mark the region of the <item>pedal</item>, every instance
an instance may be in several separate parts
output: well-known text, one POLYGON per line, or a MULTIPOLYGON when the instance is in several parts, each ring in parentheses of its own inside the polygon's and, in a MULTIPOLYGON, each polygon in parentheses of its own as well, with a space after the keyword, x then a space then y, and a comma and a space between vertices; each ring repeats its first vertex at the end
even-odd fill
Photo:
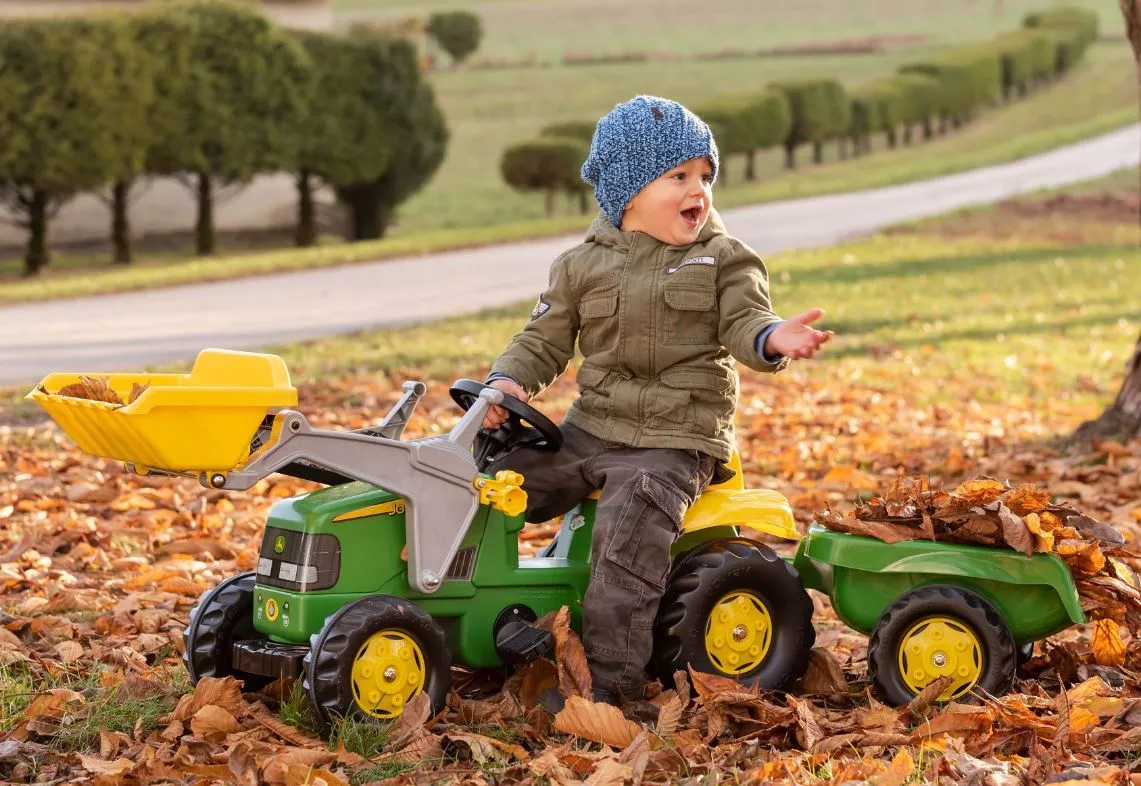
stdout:
POLYGON ((503 625, 496 636, 495 647, 497 654, 505 663, 515 666, 522 665, 543 655, 552 648, 553 638, 550 632, 523 621, 510 621, 503 625))

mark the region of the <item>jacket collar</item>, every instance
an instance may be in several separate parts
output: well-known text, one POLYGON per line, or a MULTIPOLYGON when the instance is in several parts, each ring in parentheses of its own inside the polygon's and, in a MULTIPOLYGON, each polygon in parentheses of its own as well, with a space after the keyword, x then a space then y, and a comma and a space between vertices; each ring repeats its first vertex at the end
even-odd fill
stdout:
MULTIPOLYGON (((591 225, 585 238, 585 242, 594 242, 620 251, 629 248, 635 236, 643 233, 636 231, 624 231, 617 229, 604 213, 600 212, 591 225)), ((717 235, 726 235, 726 229, 719 215, 715 209, 711 209, 709 215, 696 240, 694 245, 707 242, 717 235)))

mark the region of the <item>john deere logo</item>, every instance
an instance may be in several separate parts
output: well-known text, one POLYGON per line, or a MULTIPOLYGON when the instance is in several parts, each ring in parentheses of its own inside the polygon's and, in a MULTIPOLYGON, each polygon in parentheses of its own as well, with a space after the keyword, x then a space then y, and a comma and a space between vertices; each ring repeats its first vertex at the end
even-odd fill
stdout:
POLYGON ((275 540, 274 547, 275 553, 280 554, 285 550, 286 539, 284 535, 278 535, 275 540))
POLYGON ((278 618, 279 612, 279 608, 277 603, 272 597, 266 601, 265 610, 266 617, 270 622, 274 622, 278 618))

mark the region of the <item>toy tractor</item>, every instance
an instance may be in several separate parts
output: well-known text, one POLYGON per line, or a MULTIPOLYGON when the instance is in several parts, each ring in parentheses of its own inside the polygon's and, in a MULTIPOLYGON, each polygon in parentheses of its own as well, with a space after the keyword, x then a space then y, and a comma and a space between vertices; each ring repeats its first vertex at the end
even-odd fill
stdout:
MULTIPOLYGON (((400 436, 425 386, 405 382, 402 397, 378 426, 355 431, 315 429, 293 406, 297 399, 283 362, 276 356, 205 349, 189 375, 110 374, 108 384, 125 398, 134 383, 150 386, 125 407, 35 391, 31 392, 86 452, 126 461, 132 471, 190 475, 209 488, 242 491, 274 472, 324 483, 325 488, 276 503, 268 514, 256 571, 229 578, 202 596, 185 629, 185 663, 193 683, 207 676, 234 675, 250 690, 282 676, 299 677, 321 718, 394 718, 414 695, 424 691, 439 710, 451 685, 451 666, 490 667, 523 663, 548 651, 552 636, 532 623, 566 605, 573 626, 581 630, 582 599, 590 576, 590 547, 596 497, 587 498, 563 517, 557 536, 538 556, 520 559, 518 543, 526 500, 520 474, 481 472, 493 458, 522 445, 557 451, 562 439, 557 426, 535 409, 492 388, 463 379, 450 392, 465 413, 449 433, 405 442, 400 436), (502 405, 511 417, 495 432, 481 427, 490 406, 502 405)), ((738 525, 796 540, 790 506, 780 493, 743 489, 739 464, 732 482, 706 490, 685 517, 655 630, 654 669, 667 677, 688 666, 771 688, 786 688, 804 673, 814 641, 813 606, 793 566, 761 543, 740 537, 738 525)), ((54 391, 78 378, 75 374, 52 374, 40 385, 54 391)))
MULTIPOLYGON (((425 388, 421 383, 405 383, 402 397, 378 426, 350 432, 315 428, 296 410, 296 392, 280 357, 204 349, 189 375, 111 374, 109 386, 125 399, 134 384, 149 386, 126 407, 49 393, 77 380, 77 374, 51 374, 30 394, 86 452, 125 461, 131 471, 187 475, 214 489, 243 490, 275 472, 322 483, 327 487, 276 503, 268 514, 256 571, 229 578, 202 596, 185 629, 185 663, 192 680, 233 674, 250 690, 284 676, 300 677, 321 718, 391 719, 421 691, 440 709, 451 684, 451 666, 490 667, 521 664, 549 651, 551 635, 532 623, 565 605, 577 630, 590 571, 591 535, 597 495, 591 495, 564 516, 555 538, 536 557, 520 558, 518 542, 526 501, 520 474, 483 472, 493 459, 521 446, 557 451, 562 437, 554 423, 526 404, 479 383, 461 379, 450 392, 465 413, 448 434, 404 442, 401 433, 425 388), (497 431, 481 429, 484 414, 497 404, 511 415, 497 431)), ((867 537, 812 528, 800 539, 786 498, 773 491, 744 489, 737 455, 733 480, 707 489, 685 515, 656 623, 652 668, 664 679, 687 666, 768 688, 787 688, 804 673, 815 638, 808 588, 826 593, 842 622, 870 636, 868 674, 885 700, 903 705, 940 676, 952 678, 940 700, 1009 690, 1019 660, 1027 658, 1035 641, 1085 619, 1069 569, 1057 556, 925 541, 889 544, 867 537), (792 559, 781 559, 766 545, 741 536, 742 527, 799 544, 792 559)))

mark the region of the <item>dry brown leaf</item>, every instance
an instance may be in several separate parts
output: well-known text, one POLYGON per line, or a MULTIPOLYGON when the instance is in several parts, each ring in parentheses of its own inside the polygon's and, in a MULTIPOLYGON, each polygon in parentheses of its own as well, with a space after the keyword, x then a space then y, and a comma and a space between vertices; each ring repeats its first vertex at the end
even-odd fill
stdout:
POLYGON ((467 749, 471 759, 482 765, 490 762, 497 763, 506 763, 513 759, 520 762, 526 762, 530 757, 522 747, 479 734, 452 730, 441 735, 442 740, 449 743, 460 745, 467 749))
POLYGON ((997 511, 1002 527, 1003 540, 1013 549, 1019 551, 1028 556, 1034 553, 1036 546, 1035 540, 1023 519, 1010 511, 1006 506, 999 502, 997 511))
POLYGON ((592 682, 589 668, 582 644, 576 633, 569 628, 569 609, 564 605, 556 615, 553 626, 560 692, 565 697, 577 696, 587 698, 593 697, 592 682))
POLYGON ((225 739, 226 735, 240 731, 241 727, 234 716, 226 710, 216 705, 211 704, 203 707, 195 713, 190 722, 191 730, 197 735, 205 739, 216 742, 220 742, 225 739))
POLYGON ((124 403, 119 395, 110 388, 110 377, 96 377, 81 375, 79 381, 65 386, 58 391, 57 395, 73 398, 79 398, 121 405, 124 403))
POLYGON ((324 741, 318 737, 307 734, 301 730, 280 720, 261 704, 257 704, 250 712, 250 716, 260 724, 271 731, 283 740, 293 745, 304 748, 319 748, 324 747, 324 741))
POLYGON ((113 761, 106 761, 80 753, 78 757, 83 768, 94 775, 120 776, 135 768, 135 763, 126 758, 119 758, 113 761))
POLYGON ((626 780, 632 776, 632 768, 612 758, 601 760, 594 772, 585 782, 585 786, 624 786, 626 780))
POLYGON ((668 742, 676 732, 687 702, 675 692, 660 709, 656 726, 658 736, 668 742))
POLYGON ((739 682, 727 677, 696 671, 690 666, 688 668, 690 679, 698 696, 704 698, 729 693, 737 693, 745 690, 739 682))
POLYGON ((821 647, 814 647, 811 651, 807 669, 802 679, 802 687, 804 692, 810 694, 824 694, 845 693, 849 690, 847 680, 839 663, 831 652, 821 647))
POLYGON ((971 506, 982 506, 997 499, 1006 489, 1003 483, 992 479, 978 479, 963 482, 952 494, 963 499, 971 506))
POLYGON ((1094 621, 1094 628, 1091 640, 1091 647, 1097 663, 1104 666, 1124 666, 1126 649, 1119 625, 1113 619, 1099 619, 1094 621))
POLYGON ((948 674, 935 679, 921 690, 907 706, 907 710, 915 720, 922 720, 928 717, 931 709, 943 692, 951 685, 953 678, 948 674))
POLYGON ((1050 493, 1048 489, 1041 489, 1028 485, 1021 485, 1008 492, 1004 497, 1005 504, 1017 515, 1025 517, 1032 513, 1039 513, 1045 510, 1050 500, 1050 493))
POLYGON ((915 762, 906 748, 901 748, 892 759, 887 771, 871 780, 872 786, 901 786, 911 779, 915 768, 915 762))
POLYGON ((618 708, 608 704, 594 702, 578 696, 570 696, 563 709, 556 715, 553 726, 558 730, 581 738, 603 743, 620 750, 631 743, 641 730, 638 725, 626 719, 618 708))
POLYGON ((912 739, 917 742, 925 738, 944 733, 983 737, 989 735, 994 719, 990 711, 963 707, 958 705, 950 705, 940 715, 919 725, 912 733, 912 739))
POLYGON ((133 403, 140 395, 148 389, 150 385, 149 383, 140 385, 139 383, 132 383, 132 387, 128 395, 127 404, 133 403))
POLYGON ((788 700, 790 706, 794 708, 796 715, 796 719, 801 746, 807 750, 812 749, 821 739, 823 735, 816 718, 811 705, 807 700, 799 700, 789 695, 788 700))
POLYGON ((227 676, 222 678, 204 677, 198 682, 192 694, 184 695, 171 715, 164 722, 172 720, 187 721, 206 705, 215 705, 235 716, 242 713, 244 707, 241 697, 240 683, 233 677, 227 676))

